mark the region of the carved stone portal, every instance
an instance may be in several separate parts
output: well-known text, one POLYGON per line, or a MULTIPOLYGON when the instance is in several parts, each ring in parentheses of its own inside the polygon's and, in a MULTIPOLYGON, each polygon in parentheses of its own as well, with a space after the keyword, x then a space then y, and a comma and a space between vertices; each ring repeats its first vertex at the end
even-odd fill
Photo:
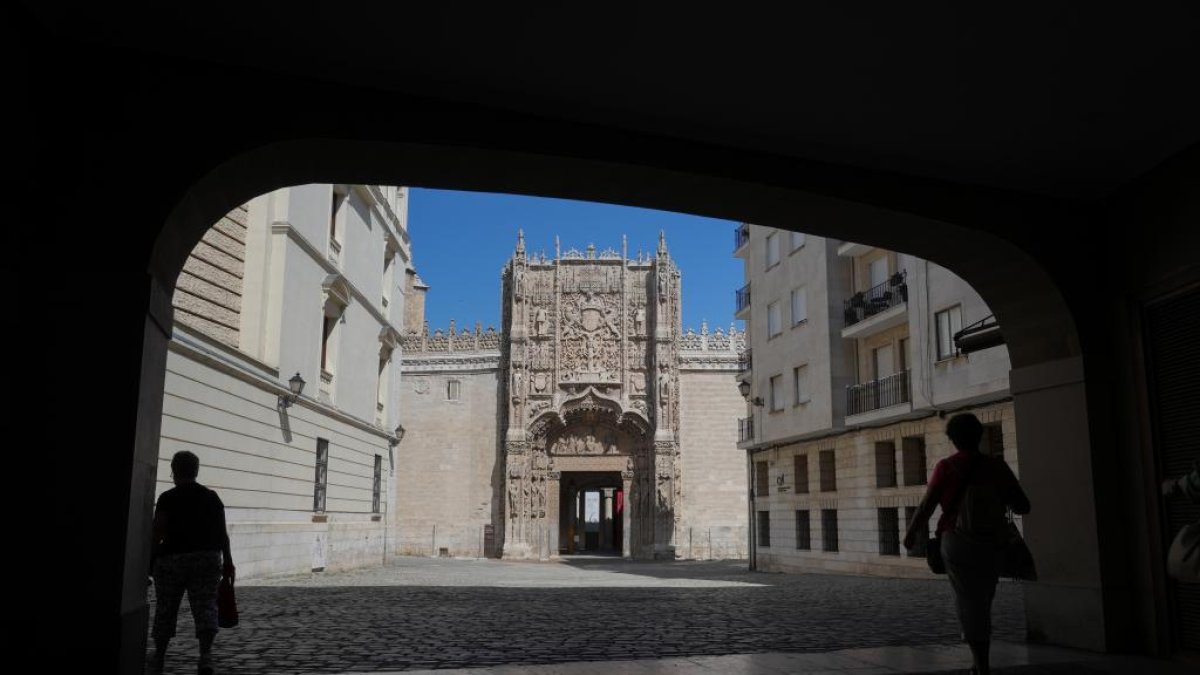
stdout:
POLYGON ((506 304, 502 367, 506 369, 509 438, 505 445, 506 488, 503 556, 547 558, 558 554, 558 500, 556 489, 570 473, 553 468, 553 458, 625 457, 617 471, 628 493, 623 503, 629 511, 626 555, 641 558, 672 556, 680 495, 677 434, 679 306, 679 274, 661 237, 656 258, 627 259, 614 252, 584 255, 570 250, 552 261, 527 259, 522 241, 505 269, 506 304))

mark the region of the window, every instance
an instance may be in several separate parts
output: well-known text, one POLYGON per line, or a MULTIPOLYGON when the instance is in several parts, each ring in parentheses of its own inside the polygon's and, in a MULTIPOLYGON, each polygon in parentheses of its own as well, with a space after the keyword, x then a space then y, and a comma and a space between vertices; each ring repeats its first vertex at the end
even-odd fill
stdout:
POLYGON ((797 250, 805 245, 806 239, 805 233, 797 232, 790 232, 790 245, 791 251, 797 250))
MULTIPOLYGON (((922 526, 918 526, 916 533, 915 542, 914 546, 909 553, 909 557, 926 557, 929 538, 928 521, 922 526)), ((905 523, 911 523, 916 514, 917 507, 913 506, 905 507, 905 523)))
POLYGON ((797 325, 807 320, 807 306, 805 289, 801 287, 791 291, 791 299, 792 325, 797 325))
POLYGON ((880 555, 889 556, 900 556, 899 516, 897 508, 877 508, 878 518, 878 529, 879 551, 880 555))
POLYGON ((1004 451, 1003 434, 1001 424, 997 423, 983 424, 983 429, 984 433, 980 445, 980 451, 985 454, 998 457, 1003 457, 1004 451))
POLYGON ((770 410, 773 412, 784 409, 782 387, 782 375, 774 375, 769 380, 769 399, 770 410))
POLYGON ((329 443, 327 439, 318 438, 317 443, 313 508, 313 512, 324 512, 326 508, 326 498, 328 477, 329 443))
POLYGON ((886 257, 881 257, 872 261, 869 265, 869 288, 874 288, 883 284, 888 280, 888 261, 886 257))
POLYGON ((902 440, 902 455, 904 484, 909 486, 916 485, 925 485, 927 481, 927 466, 925 442, 924 437, 907 437, 902 440))
POLYGON ((821 509, 822 527, 823 551, 828 552, 836 552, 839 550, 838 543, 838 517, 836 509, 821 509))
POLYGON ((878 488, 897 487, 897 477, 895 457, 895 443, 891 441, 875 443, 876 484, 878 488))
POLYGON ((872 354, 873 380, 880 380, 894 374, 892 354, 892 345, 889 344, 884 346, 873 349, 872 354))
POLYGON ((836 477, 835 450, 821 450, 819 456, 820 488, 822 492, 836 491, 836 477))
POLYGON ((338 227, 339 214, 342 205, 346 199, 347 195, 334 188, 332 193, 331 208, 329 224, 329 239, 334 242, 339 242, 338 227))
POLYGON ((758 547, 770 547, 770 515, 769 511, 757 511, 758 519, 758 547))
POLYGON ((802 365, 793 368, 793 399, 794 405, 798 405, 808 402, 810 399, 807 386, 807 365, 802 365))
POLYGON ((797 550, 811 550, 811 535, 810 510, 795 510, 795 538, 797 550))
POLYGON ((756 483, 755 494, 756 498, 763 498, 769 496, 770 479, 767 461, 755 462, 755 485, 756 483))
POLYGON ((337 325, 338 317, 326 314, 323 319, 321 343, 321 370, 330 372, 333 360, 331 347, 333 334, 337 325))
POLYGON ((767 268, 771 268, 780 262, 780 249, 778 232, 767 235, 766 242, 766 250, 767 268))
POLYGON ((768 338, 777 336, 782 333, 781 320, 781 312, 780 303, 777 301, 768 305, 767 320, 767 328, 768 338))
POLYGON ((957 356, 958 352, 953 341, 953 335, 962 328, 962 317, 961 306, 957 305, 935 314, 935 320, 937 335, 937 357, 939 361, 957 356))
POLYGON ((372 497, 372 513, 380 513, 381 497, 382 456, 378 454, 374 456, 374 467, 372 497))
POLYGON ((809 493, 808 454, 801 454, 794 457, 794 465, 793 469, 794 477, 794 492, 798 494, 805 494, 809 493))
POLYGON ((389 387, 390 373, 389 366, 391 359, 391 349, 381 352, 378 365, 377 376, 377 412, 382 413, 385 409, 387 401, 387 395, 389 387))
POLYGON ((910 338, 906 337, 899 340, 899 371, 902 372, 910 369, 911 360, 910 349, 910 338))
POLYGON ((446 392, 446 399, 449 401, 456 401, 460 400, 460 381, 452 379, 447 381, 446 392))

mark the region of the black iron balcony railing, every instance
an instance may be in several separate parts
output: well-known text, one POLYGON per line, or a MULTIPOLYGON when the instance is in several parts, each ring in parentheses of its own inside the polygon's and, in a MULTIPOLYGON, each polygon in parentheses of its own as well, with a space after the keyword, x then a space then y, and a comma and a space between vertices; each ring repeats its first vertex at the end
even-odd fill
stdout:
POLYGON ((749 283, 735 292, 735 314, 749 307, 751 300, 751 287, 749 283))
POLYGON ((911 401, 910 382, 910 370, 905 370, 898 373, 873 381, 847 387, 847 415, 853 415, 901 404, 911 401))
POLYGON ((738 364, 738 372, 741 373, 752 371, 752 349, 746 349, 739 353, 738 364))
POLYGON ((897 305, 907 302, 908 292, 906 281, 906 271, 900 271, 893 275, 886 281, 866 291, 857 293, 845 301, 845 325, 850 326, 897 305))
POLYGON ((745 224, 741 224, 736 227, 734 231, 734 236, 735 242, 734 251, 736 251, 748 242, 750 235, 749 225, 745 224))
POLYGON ((738 421, 738 439, 739 443, 754 440, 754 417, 752 416, 744 418, 740 418, 738 421))

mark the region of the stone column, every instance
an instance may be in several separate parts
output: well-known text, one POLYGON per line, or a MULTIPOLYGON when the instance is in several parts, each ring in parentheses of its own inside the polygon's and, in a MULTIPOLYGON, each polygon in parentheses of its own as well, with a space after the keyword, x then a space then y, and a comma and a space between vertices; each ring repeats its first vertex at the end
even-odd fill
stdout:
POLYGON ((546 544, 548 550, 542 558, 558 558, 561 524, 559 520, 561 514, 560 509, 560 472, 552 471, 547 474, 546 485, 547 496, 546 500, 547 504, 545 522, 547 531, 546 544))
POLYGON ((1082 359, 1075 357, 1012 370, 1009 385, 1014 398, 1020 480, 1032 504, 1032 512, 1023 519, 1024 535, 1037 564, 1039 581, 1024 582, 1027 629, 1032 639, 1102 652, 1106 646, 1104 588, 1102 581, 1090 439, 1087 434, 1087 406, 1082 359))
POLYGON ((602 498, 600 507, 601 515, 601 549, 608 549, 615 546, 613 539, 613 488, 603 488, 601 491, 602 498))
POLYGON ((631 541, 632 515, 631 491, 633 478, 633 471, 627 471, 622 473, 623 486, 624 506, 622 514, 623 529, 622 544, 622 557, 628 559, 632 557, 631 541))

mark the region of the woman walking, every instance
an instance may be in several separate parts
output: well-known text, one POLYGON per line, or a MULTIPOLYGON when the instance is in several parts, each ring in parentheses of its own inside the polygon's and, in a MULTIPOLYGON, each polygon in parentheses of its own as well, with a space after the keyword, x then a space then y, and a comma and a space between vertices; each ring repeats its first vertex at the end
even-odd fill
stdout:
POLYGON ((946 433, 958 452, 936 464, 925 494, 906 532, 904 546, 912 550, 917 540, 916 532, 925 529, 935 507, 941 506, 942 512, 936 530, 940 543, 940 550, 954 593, 957 612, 963 636, 973 655, 972 673, 986 675, 990 673, 989 654, 991 630, 991 607, 999 577, 1006 534, 1004 515, 1006 508, 1020 515, 1030 512, 1030 503, 1014 474, 1002 458, 983 455, 978 451, 984 428, 976 417, 968 413, 953 416, 946 425, 946 433))
POLYGON ((188 451, 179 451, 172 457, 171 468, 175 487, 159 496, 154 515, 151 565, 156 597, 156 608, 152 632, 156 648, 147 669, 151 673, 161 673, 169 641, 175 635, 177 616, 183 593, 187 591, 199 644, 198 675, 213 675, 211 648, 218 629, 217 592, 222 576, 233 578, 235 571, 232 561, 223 504, 215 492, 196 482, 199 468, 199 457, 188 451))

